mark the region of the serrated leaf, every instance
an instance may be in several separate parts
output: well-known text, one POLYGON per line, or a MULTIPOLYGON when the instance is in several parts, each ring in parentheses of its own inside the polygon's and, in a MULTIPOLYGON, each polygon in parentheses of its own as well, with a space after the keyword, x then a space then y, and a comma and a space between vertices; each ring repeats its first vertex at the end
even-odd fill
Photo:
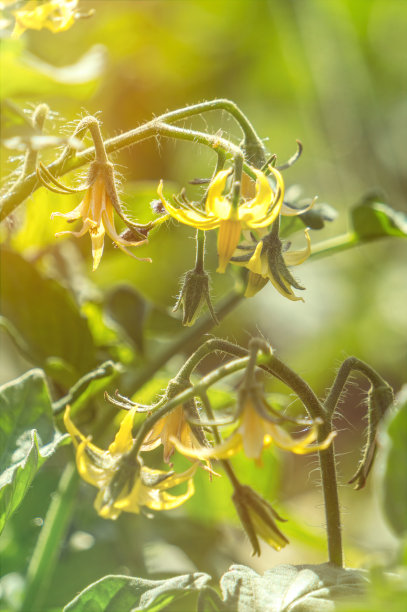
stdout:
POLYGON ((387 236, 407 237, 407 214, 400 211, 396 211, 386 204, 371 199, 367 199, 354 207, 351 212, 351 218, 354 230, 360 241, 368 241, 387 236))
POLYGON ((92 369, 96 364, 95 348, 87 320, 80 312, 69 292, 55 281, 44 276, 32 265, 22 257, 14 252, 3 249, 1 255, 2 301, 2 312, 11 322, 23 338, 29 350, 32 362, 46 369, 49 358, 57 358, 60 363, 65 363, 72 368, 70 385, 81 375, 92 369))
POLYGON ((407 472, 399 466, 407 466, 407 384, 399 394, 397 400, 399 404, 398 409, 387 418, 380 435, 380 449, 377 466, 381 485, 381 496, 385 515, 391 527, 398 536, 403 537, 407 536, 407 472))
POLYGON ((336 567, 327 563, 319 565, 280 565, 260 575, 250 568, 240 565, 234 565, 222 576, 220 584, 226 610, 233 612, 246 612, 250 610, 266 610, 270 612, 328 612, 336 610, 334 601, 347 597, 354 597, 364 592, 364 588, 367 581, 361 571, 336 567))
POLYGON ((107 610, 120 610, 120 612, 153 611, 165 609, 172 602, 183 598, 193 591, 195 597, 201 590, 206 588, 212 579, 208 574, 196 572, 196 573, 178 576, 167 580, 149 580, 124 576, 107 576, 87 587, 78 596, 65 606, 64 612, 103 612, 107 610))
POLYGON ((30 371, 19 378, 0 387, 0 446, 1 450, 0 461, 0 533, 8 519, 22 501, 36 473, 46 459, 52 455, 60 444, 67 436, 55 430, 53 423, 51 401, 43 370, 36 369, 30 371))

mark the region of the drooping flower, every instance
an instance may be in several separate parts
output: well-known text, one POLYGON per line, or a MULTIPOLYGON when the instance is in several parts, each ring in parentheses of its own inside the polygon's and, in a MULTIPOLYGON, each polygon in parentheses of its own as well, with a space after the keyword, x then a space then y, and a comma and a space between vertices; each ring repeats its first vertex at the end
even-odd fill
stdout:
POLYGON ((185 447, 193 449, 202 447, 203 437, 195 427, 195 434, 185 415, 184 406, 180 405, 156 422, 145 438, 140 451, 149 451, 155 449, 161 444, 163 445, 163 459, 167 464, 175 451, 173 438, 179 440, 185 447))
POLYGON ((193 477, 197 467, 196 463, 183 473, 179 474, 153 469, 143 465, 140 459, 134 460, 128 454, 133 444, 132 429, 136 407, 132 408, 123 419, 116 437, 107 450, 100 449, 81 433, 70 419, 70 411, 68 406, 64 415, 64 422, 76 448, 76 462, 79 474, 85 481, 99 489, 94 505, 98 513, 104 518, 115 519, 123 512, 139 513, 143 507, 153 510, 167 510, 179 507, 193 495, 194 491, 193 477), (167 489, 174 487, 184 482, 188 483, 186 493, 175 496, 168 493, 167 489))
POLYGON ((302 297, 297 297, 292 289, 302 290, 304 289, 294 278, 287 267, 300 265, 311 255, 311 243, 308 229, 305 229, 305 234, 307 245, 305 249, 296 251, 283 252, 283 246, 275 231, 272 231, 260 240, 254 250, 249 255, 233 257, 232 262, 238 265, 243 265, 249 270, 248 283, 245 294, 246 297, 253 297, 269 280, 280 294, 293 301, 304 301, 302 297))
MULTIPOLYGON (((108 235, 118 248, 137 260, 150 262, 150 258, 139 258, 125 248, 131 246, 141 246, 147 242, 146 235, 156 221, 151 223, 151 227, 134 225, 122 235, 118 235, 115 228, 114 219, 114 210, 123 217, 117 193, 114 176, 113 165, 109 162, 95 160, 91 165, 89 170, 85 195, 81 203, 73 210, 67 213, 53 212, 51 218, 58 216, 63 218, 70 222, 81 219, 83 220, 83 227, 78 232, 68 231, 57 232, 56 236, 70 234, 76 237, 80 237, 89 232, 92 244, 93 270, 97 270, 104 250, 104 236, 108 235)), ((57 181, 44 166, 40 165, 38 175, 41 181, 50 189, 58 192, 67 193, 74 192, 57 181)))
POLYGON ((288 540, 277 526, 276 521, 280 521, 285 522, 268 502, 264 499, 249 486, 239 484, 235 489, 232 499, 237 511, 243 527, 248 536, 253 548, 253 555, 260 555, 260 547, 258 537, 262 539, 276 550, 279 551, 288 544, 288 540))
POLYGON ((161 180, 157 190, 163 205, 170 215, 182 223, 199 229, 208 230, 219 228, 218 237, 219 272, 224 272, 229 261, 240 239, 242 229, 257 229, 267 227, 276 219, 280 212, 284 196, 284 183, 280 172, 270 165, 269 169, 276 182, 276 190, 273 190, 267 177, 263 172, 255 168, 250 168, 256 177, 256 192, 254 198, 235 207, 227 196, 222 195, 231 171, 230 169, 218 172, 211 182, 208 191, 204 211, 185 201, 178 200, 179 207, 175 206, 165 199, 163 195, 163 184, 161 180))
MULTIPOLYGON (((222 443, 210 448, 190 449, 173 439, 174 444, 179 452, 187 456, 202 460, 211 459, 227 459, 243 449, 247 457, 259 461, 263 450, 273 444, 282 449, 301 455, 311 453, 317 450, 324 450, 329 446, 337 432, 332 433, 322 442, 315 444, 318 438, 318 429, 319 421, 309 422, 309 431, 299 437, 292 437, 284 428, 280 426, 279 422, 286 420, 283 416, 277 417, 269 414, 267 404, 256 386, 252 386, 248 389, 242 387, 239 392, 238 409, 238 420, 239 424, 233 434, 222 443)), ((297 423, 304 425, 303 420, 297 423)))
POLYGON ((29 0, 17 9, 12 11, 15 21, 12 37, 17 38, 25 31, 29 29, 40 30, 45 28, 55 33, 67 30, 73 25, 78 15, 77 6, 79 0, 29 0))

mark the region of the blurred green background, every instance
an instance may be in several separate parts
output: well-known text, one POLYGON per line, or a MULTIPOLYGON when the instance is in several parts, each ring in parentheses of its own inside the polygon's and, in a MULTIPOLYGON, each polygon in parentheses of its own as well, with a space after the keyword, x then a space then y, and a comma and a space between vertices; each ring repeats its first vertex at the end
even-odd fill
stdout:
MULTIPOLYGON (((297 138, 304 144, 303 157, 283 175, 287 185, 301 185, 304 198, 316 196, 338 209, 338 218, 322 230, 311 232, 312 244, 347 231, 349 208, 368 193, 377 192, 394 208, 405 211, 407 182, 405 145, 407 64, 406 59, 407 7, 405 0, 173 0, 163 1, 80 0, 82 12, 95 8, 94 16, 79 21, 67 32, 28 31, 19 40, 2 40, 1 95, 23 109, 31 109, 39 102, 47 102, 53 113, 45 128, 49 134, 70 134, 76 121, 89 112, 100 117, 105 138, 133 128, 164 111, 218 97, 232 98, 247 115, 270 150, 281 163, 294 153, 297 138)), ((237 528, 230 502, 225 495, 214 495, 205 475, 198 477, 196 499, 185 510, 152 520, 126 515, 116 525, 97 518, 90 504, 94 491, 86 486, 80 489, 77 512, 63 551, 49 605, 59 605, 87 583, 107 573, 137 573, 155 577, 172 571, 202 570, 220 574, 233 559, 261 570, 283 562, 321 562, 325 559, 322 506, 315 460, 275 456, 265 462, 273 484, 259 483, 260 488, 290 519, 286 531, 293 543, 279 554, 263 545, 263 557, 251 561, 248 543, 237 528), (193 525, 201 519, 207 527, 201 533, 193 525)), ((370 363, 398 390, 406 378, 406 244, 396 238, 302 265, 294 274, 306 287, 304 303, 286 301, 270 286, 243 304, 213 332, 246 345, 252 333, 264 335, 282 358, 323 395, 341 361, 352 354, 370 363)), ((54 239, 54 232, 65 228, 65 221, 49 221, 49 213, 73 209, 79 199, 46 193, 42 188, 17 211, 3 233, 4 242, 33 261, 41 252, 40 267, 68 286, 80 303, 97 303, 105 312, 114 288, 128 283, 145 298, 144 352, 141 356, 140 315, 132 339, 129 324, 126 339, 131 349, 117 348, 114 358, 127 360, 129 368, 136 368, 182 331, 177 315, 170 314, 182 274, 194 264, 193 229, 167 224, 136 254, 153 256, 153 264, 136 263, 107 244, 99 270, 91 275, 89 237, 76 241, 54 239)), ((171 194, 194 178, 211 176, 214 154, 196 145, 154 139, 115 154, 114 159, 122 176, 122 199, 135 218, 145 219, 159 180, 164 178, 166 193, 171 194)), ((372 484, 360 493, 341 486, 347 559, 350 564, 392 557, 396 545, 379 512, 372 484)), ((61 467, 71 451, 68 447, 39 477, 0 544, 4 572, 21 572, 31 551, 61 467)), ((364 426, 366 383, 350 387, 337 422, 341 480, 345 484, 356 464, 364 426)), ((2 383, 25 371, 33 362, 22 358, 2 331, 2 383)), ((195 128, 231 133, 238 143, 240 131, 225 114, 215 113, 193 121, 195 128)), ((233 277, 216 275, 215 241, 212 235, 208 241, 208 270, 213 273, 213 301, 232 289, 233 277)), ((19 166, 18 152, 2 149, 3 175, 19 166)), ((256 485, 256 470, 238 459, 239 471, 256 485)), ((19 129, 5 117, 2 138, 13 137, 19 129)), ((63 179, 76 185, 78 172, 63 179)), ((56 153, 49 149, 42 159, 53 160, 56 153)), ((179 359, 162 375, 168 379, 179 359)), ((112 331, 111 344, 121 345, 112 331)), ((27 304, 33 297, 27 286, 27 304)), ((301 234, 293 242, 302 245, 301 234)), ((275 385, 269 391, 283 391, 275 385)))

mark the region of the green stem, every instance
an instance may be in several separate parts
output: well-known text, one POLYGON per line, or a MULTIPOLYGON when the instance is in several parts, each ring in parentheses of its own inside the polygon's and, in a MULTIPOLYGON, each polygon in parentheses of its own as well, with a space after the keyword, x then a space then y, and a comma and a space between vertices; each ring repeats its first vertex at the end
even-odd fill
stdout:
MULTIPOLYGON (((178 138, 199 143, 215 150, 223 149, 231 155, 242 154, 240 148, 224 138, 197 131, 185 129, 167 124, 163 121, 175 121, 194 114, 193 107, 189 107, 178 112, 167 113, 143 125, 105 141, 104 148, 106 153, 110 153, 158 135, 173 138, 178 138)), ((0 221, 4 220, 22 201, 42 185, 38 181, 35 171, 24 178, 21 182, 17 181, 5 195, 0 212, 0 221)), ((58 160, 46 167, 56 178, 93 160, 95 155, 95 146, 80 152, 73 157, 69 158, 69 151, 66 149, 58 160)), ((250 166, 245 165, 245 171, 251 176, 253 175, 250 166)), ((81 133, 85 129, 81 126, 81 133)))
POLYGON ((66 467, 61 477, 58 489, 54 495, 48 510, 32 557, 28 568, 25 592, 23 601, 20 607, 20 612, 29 612, 43 609, 43 603, 47 593, 47 589, 53 573, 62 541, 68 527, 74 503, 74 493, 79 479, 75 465, 71 462, 66 467))
POLYGON ((204 271, 204 265, 205 243, 205 239, 206 235, 204 230, 197 229, 196 234, 196 252, 195 271, 203 273, 204 271))
POLYGON ((309 259, 316 259, 355 247, 361 244, 361 242, 357 234, 352 232, 338 236, 316 244, 312 246, 312 251, 309 259))
MULTIPOLYGON (((325 450, 319 451, 319 460, 324 500, 328 546, 329 562, 339 566, 343 566, 343 558, 340 513, 334 448, 333 443, 325 450)), ((329 436, 332 431, 332 424, 330 419, 317 397, 307 383, 286 365, 272 355, 267 369, 276 375, 296 393, 314 420, 318 418, 322 421, 319 427, 318 440, 320 443, 329 436)))

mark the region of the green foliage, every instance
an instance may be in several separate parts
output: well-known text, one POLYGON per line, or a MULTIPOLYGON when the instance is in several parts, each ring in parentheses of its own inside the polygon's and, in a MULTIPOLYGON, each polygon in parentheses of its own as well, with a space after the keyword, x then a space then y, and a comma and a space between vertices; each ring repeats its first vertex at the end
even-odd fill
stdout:
POLYGON ((394 413, 390 414, 380 437, 381 447, 379 462, 382 501, 385 515, 391 527, 398 536, 404 539, 407 535, 407 472, 402 466, 407 466, 407 387, 404 387, 399 397, 394 413))
POLYGON ((351 214, 353 228, 360 242, 365 242, 388 236, 407 237, 407 214, 403 212, 395 210, 388 205, 372 197, 368 197, 363 201, 352 209, 351 214))
POLYGON ((6 522, 22 501, 37 472, 46 459, 51 456, 66 437, 55 429, 53 423, 51 401, 44 374, 41 370, 35 369, 0 388, 0 446, 2 450, 0 462, 0 532, 6 522))
POLYGON ((69 386, 82 374, 90 370, 96 363, 96 355, 92 337, 87 320, 78 310, 78 308, 69 292, 54 280, 44 276, 31 264, 18 254, 4 249, 1 254, 2 274, 2 302, 3 312, 24 338, 29 351, 29 356, 33 363, 54 374, 60 380, 69 386))
POLYGON ((65 612, 83 611, 102 612, 109 609, 125 612, 140 610, 158 611, 164 609, 180 612, 184 610, 214 610, 234 612, 243 612, 259 610, 267 610, 271 612, 326 612, 335 609, 334 601, 355 596, 364 592, 366 585, 365 575, 360 571, 337 568, 328 564, 320 565, 281 565, 260 575, 250 568, 242 565, 233 565, 220 579, 221 600, 212 588, 208 588, 211 576, 197 573, 158 581, 146 580, 121 576, 108 576, 88 587, 64 608, 65 612), (185 597, 191 591, 201 591, 197 607, 192 607, 192 597, 188 598, 188 608, 183 607, 186 602, 185 597))
POLYGON ((103 612, 109 609, 123 612, 140 610, 155 612, 163 609, 176 611, 191 610, 192 601, 196 599, 197 593, 206 587, 212 577, 202 573, 197 573, 158 581, 122 576, 107 576, 88 587, 64 608, 64 612, 103 612), (170 606, 176 599, 176 608, 170 606), (192 590, 193 596, 189 595, 192 590))

